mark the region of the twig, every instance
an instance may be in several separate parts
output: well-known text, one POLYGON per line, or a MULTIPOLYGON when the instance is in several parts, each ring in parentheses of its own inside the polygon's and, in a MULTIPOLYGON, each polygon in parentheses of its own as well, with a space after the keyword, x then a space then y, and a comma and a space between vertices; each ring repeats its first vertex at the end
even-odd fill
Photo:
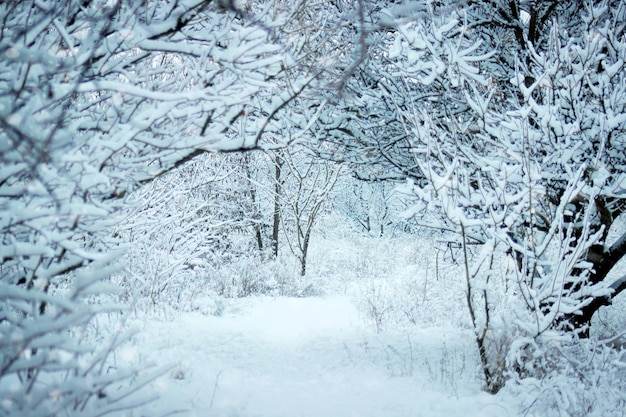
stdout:
POLYGON ((214 402, 214 401, 216 394, 219 381, 219 379, 223 371, 224 370, 221 370, 217 373, 214 386, 210 402, 209 406, 209 410, 212 409, 214 402))

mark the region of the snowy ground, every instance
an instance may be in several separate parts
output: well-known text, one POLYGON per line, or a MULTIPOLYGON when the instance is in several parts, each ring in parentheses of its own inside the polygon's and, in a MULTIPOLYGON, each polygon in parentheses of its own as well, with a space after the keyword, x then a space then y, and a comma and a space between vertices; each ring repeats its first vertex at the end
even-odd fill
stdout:
POLYGON ((259 417, 351 417, 433 416, 502 417, 518 415, 516 402, 502 394, 495 397, 480 391, 475 351, 470 335, 458 329, 426 328, 377 333, 359 313, 347 295, 309 298, 257 297, 233 301, 222 316, 203 315, 199 313, 184 313, 174 319, 159 321, 153 319, 134 323, 143 328, 135 344, 122 353, 127 359, 157 362, 158 366, 173 365, 173 369, 158 379, 151 387, 162 396, 159 400, 137 411, 135 415, 156 416, 178 411, 190 416, 259 417))
MULTIPOLYGON (((503 388, 495 397, 482 391, 481 370, 465 302, 465 280, 451 248, 437 244, 439 235, 401 239, 380 239, 338 233, 313 241, 307 277, 300 278, 298 264, 291 269, 286 261, 274 268, 246 264, 224 276, 224 283, 261 282, 275 294, 325 294, 302 298, 259 296, 236 299, 215 297, 207 280, 186 280, 183 293, 167 302, 138 303, 125 324, 140 331, 115 357, 115 367, 152 363, 168 370, 147 388, 158 400, 126 414, 130 417, 188 416, 195 417, 497 417, 519 416, 533 417, 585 415, 592 405, 596 416, 624 416, 622 396, 619 392, 623 378, 600 355, 596 365, 581 368, 597 381, 605 381, 597 386, 578 384, 576 377, 552 375, 550 381, 503 388), (312 287, 313 292, 297 290, 312 287)), ((613 322, 625 310, 622 303, 614 313, 599 316, 609 335, 625 325, 613 322)), ((108 322, 117 333, 118 320, 108 322)), ((506 303, 495 307, 507 309, 506 303)))

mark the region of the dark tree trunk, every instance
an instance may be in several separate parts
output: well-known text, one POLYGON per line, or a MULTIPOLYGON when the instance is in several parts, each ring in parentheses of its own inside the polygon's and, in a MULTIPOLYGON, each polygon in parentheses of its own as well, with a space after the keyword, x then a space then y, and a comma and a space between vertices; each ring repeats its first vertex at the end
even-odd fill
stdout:
MULTIPOLYGON (((592 285, 598 284, 606 279, 609 273, 615 266, 626 254, 626 233, 624 233, 607 251, 603 245, 596 245, 591 247, 585 260, 593 265, 592 271, 588 279, 587 284, 592 285)), ((584 307, 578 312, 564 315, 560 324, 578 333, 580 337, 588 338, 592 316, 603 306, 612 304, 612 299, 626 289, 626 275, 611 284, 612 294, 605 296, 599 296, 594 298, 584 307)))
POLYGON ((278 256, 278 242, 280 226, 280 199, 282 191, 282 167, 283 161, 279 149, 276 153, 275 158, 275 184, 274 207, 273 219, 272 238, 272 250, 274 258, 278 256))
MULTIPOLYGON (((250 188, 250 197, 252 206, 254 221, 253 225, 258 249, 262 253, 264 249, 263 238, 263 224, 264 224, 258 205, 258 201, 255 186, 250 180, 249 184, 250 188)), ((245 154, 244 158, 246 174, 249 179, 251 179, 252 175, 250 167, 250 154, 245 154)))

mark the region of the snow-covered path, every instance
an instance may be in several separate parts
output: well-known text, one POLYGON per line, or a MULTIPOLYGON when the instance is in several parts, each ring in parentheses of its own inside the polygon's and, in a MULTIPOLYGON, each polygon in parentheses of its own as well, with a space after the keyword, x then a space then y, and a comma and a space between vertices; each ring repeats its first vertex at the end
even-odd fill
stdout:
POLYGON ((504 417, 515 414, 510 405, 503 404, 503 399, 480 392, 473 363, 458 334, 444 334, 439 330, 427 329, 399 334, 378 334, 367 328, 348 298, 336 296, 323 298, 254 298, 237 301, 237 310, 219 317, 188 313, 173 321, 144 323, 145 329, 138 337, 135 347, 145 359, 154 361, 161 365, 174 364, 173 370, 158 380, 154 387, 161 396, 160 400, 143 409, 142 415, 155 416, 171 410, 186 410, 190 416, 249 417, 328 417, 457 416, 504 417))

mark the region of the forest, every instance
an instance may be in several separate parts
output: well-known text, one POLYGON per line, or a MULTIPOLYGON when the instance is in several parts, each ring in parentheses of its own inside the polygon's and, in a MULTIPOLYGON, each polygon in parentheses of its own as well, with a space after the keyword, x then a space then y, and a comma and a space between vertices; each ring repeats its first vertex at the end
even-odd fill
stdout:
POLYGON ((0 5, 0 417, 85 416, 481 416, 626 416, 626 195, 626 0, 8 0, 0 5))

